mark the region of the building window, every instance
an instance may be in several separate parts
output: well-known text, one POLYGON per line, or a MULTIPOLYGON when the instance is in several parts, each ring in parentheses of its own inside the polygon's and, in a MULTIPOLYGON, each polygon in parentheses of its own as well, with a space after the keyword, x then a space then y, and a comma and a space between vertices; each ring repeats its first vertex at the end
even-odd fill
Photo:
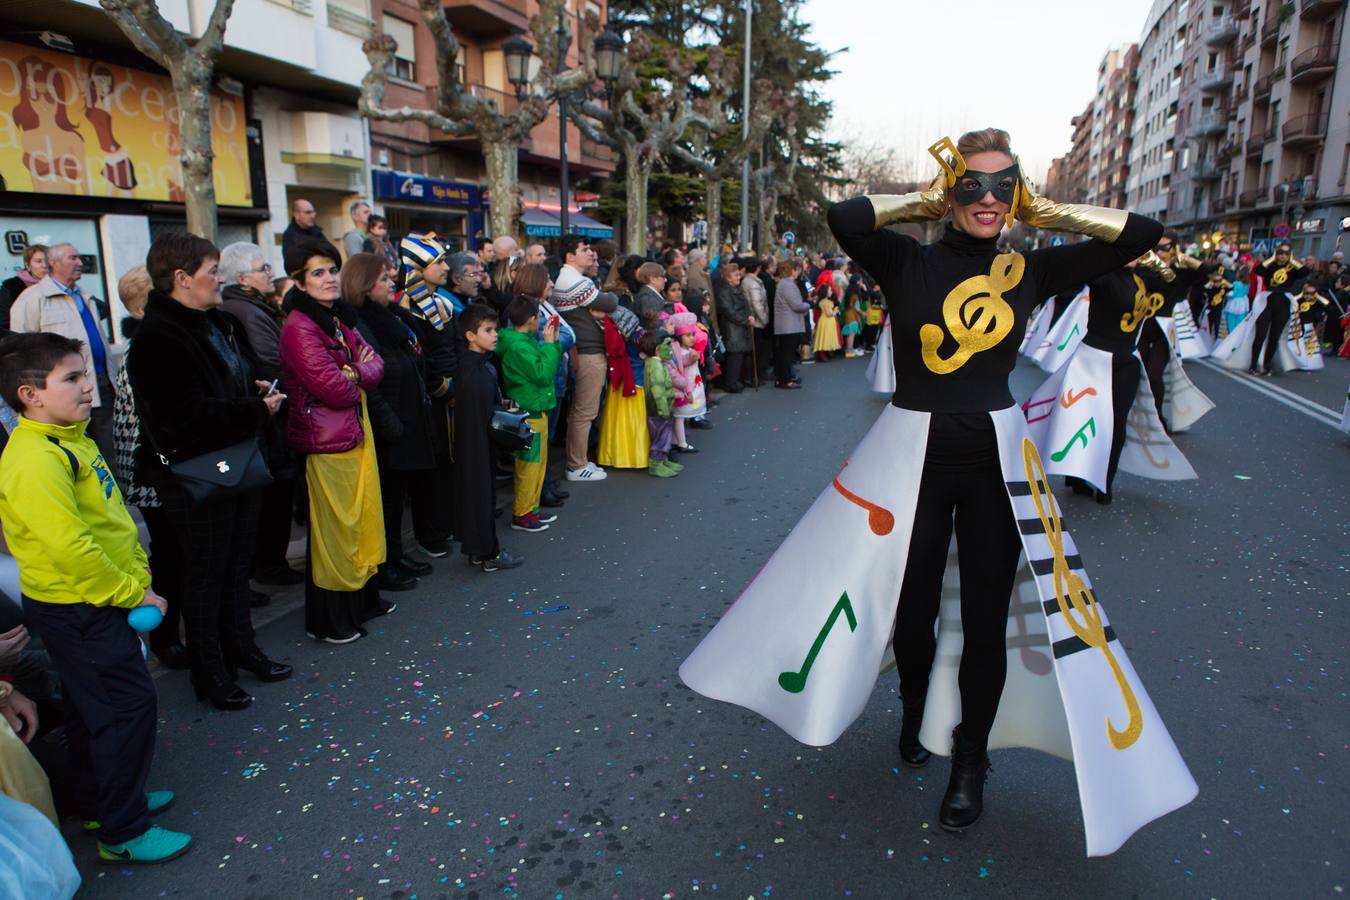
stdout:
POLYGON ((412 23, 386 14, 383 18, 383 31, 397 42, 397 48, 387 70, 388 75, 407 81, 415 81, 415 41, 416 31, 412 23))
POLYGON ((1350 143, 1346 143, 1344 150, 1343 158, 1338 181, 1338 185, 1342 186, 1346 184, 1347 178, 1347 170, 1350 169, 1350 143))

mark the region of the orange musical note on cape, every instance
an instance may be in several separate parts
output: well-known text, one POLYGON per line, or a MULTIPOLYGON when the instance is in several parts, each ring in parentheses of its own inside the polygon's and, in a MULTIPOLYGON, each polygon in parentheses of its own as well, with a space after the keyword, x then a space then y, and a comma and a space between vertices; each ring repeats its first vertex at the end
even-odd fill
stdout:
POLYGON ((1075 395, 1072 388, 1067 389, 1060 402, 1063 407, 1067 409, 1086 396, 1096 396, 1097 392, 1095 388, 1089 387, 1084 389, 1075 395))
POLYGON ((868 511, 868 526, 875 535, 884 536, 890 533, 894 529, 895 518, 892 512, 855 494, 843 486, 838 477, 847 467, 847 461, 833 481, 833 486, 844 498, 862 508, 868 511))

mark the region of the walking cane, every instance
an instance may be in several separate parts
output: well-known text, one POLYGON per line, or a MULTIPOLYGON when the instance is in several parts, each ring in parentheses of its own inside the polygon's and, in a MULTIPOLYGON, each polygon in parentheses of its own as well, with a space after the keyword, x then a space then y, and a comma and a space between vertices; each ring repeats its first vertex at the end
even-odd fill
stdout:
POLYGON ((759 389, 759 375, 757 361, 757 343, 754 325, 750 327, 751 346, 752 364, 754 388, 757 392, 759 389))

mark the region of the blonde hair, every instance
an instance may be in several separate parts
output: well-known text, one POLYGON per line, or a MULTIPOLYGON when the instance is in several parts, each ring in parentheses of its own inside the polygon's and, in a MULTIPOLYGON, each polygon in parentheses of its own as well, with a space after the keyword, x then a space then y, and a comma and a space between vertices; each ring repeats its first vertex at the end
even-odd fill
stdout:
POLYGON ((145 265, 139 265, 132 268, 122 275, 117 284, 118 296, 127 313, 135 317, 139 318, 145 308, 152 282, 145 265))
POLYGON ((971 131, 961 135, 957 142, 957 149, 963 157, 985 152, 998 152, 1012 156, 1009 133, 1001 129, 991 128, 986 128, 981 130, 971 131))

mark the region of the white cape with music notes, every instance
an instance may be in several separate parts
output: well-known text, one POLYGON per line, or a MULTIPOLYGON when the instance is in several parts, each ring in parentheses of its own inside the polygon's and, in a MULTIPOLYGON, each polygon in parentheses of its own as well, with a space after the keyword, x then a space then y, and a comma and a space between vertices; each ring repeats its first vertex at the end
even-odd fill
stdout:
POLYGON ((1049 330, 1044 341, 1030 352, 1029 357, 1044 371, 1053 373, 1059 369, 1075 352, 1086 332, 1088 316, 1089 292, 1085 287, 1073 299, 1065 311, 1049 330))
MULTIPOLYGON (((1028 432, 1051 474, 1079 477, 1105 493, 1115 425, 1113 410, 1113 359, 1110 353, 1082 344, 1069 361, 1042 384, 1022 406, 1028 423, 1028 432)), ((1139 386, 1125 420, 1125 441, 1118 468, 1141 477, 1164 480, 1196 479, 1198 475, 1167 434, 1158 417, 1149 382, 1136 355, 1141 370, 1139 386)), ((1199 417, 1192 410, 1208 411, 1213 405, 1182 373, 1174 391, 1170 378, 1168 402, 1170 409, 1185 409, 1184 421, 1187 428, 1199 417)), ((1167 370, 1168 376, 1183 371, 1174 355, 1167 370)))
MULTIPOLYGON (((1241 371, 1247 370, 1251 364, 1251 355, 1255 339, 1255 325, 1269 302, 1286 302, 1291 304, 1291 322, 1297 318, 1296 302, 1285 292, 1274 293, 1262 290, 1252 302, 1250 313, 1214 348, 1211 357, 1226 368, 1241 371)), ((1296 358, 1288 332, 1276 342, 1277 349, 1273 361, 1274 370, 1281 372, 1304 368, 1296 358)), ((1258 360, 1258 364, 1262 364, 1264 360, 1258 360)))
MULTIPOLYGON (((679 669, 682 680, 700 694, 756 710, 803 743, 820 746, 834 742, 865 708, 889 650, 898 594, 903 579, 928 431, 929 414, 888 406, 832 483, 818 498, 747 588, 679 669), (830 566, 819 564, 819 541, 826 534, 836 551, 830 566)), ((1190 801, 1198 790, 1103 613, 1091 596, 1077 551, 1063 527, 1020 408, 992 412, 1004 473, 1035 587, 1034 597, 1024 585, 1010 606, 1009 677, 989 746, 1030 746, 1074 759, 1084 817, 1088 855, 1109 855, 1142 825, 1190 801)), ((921 736, 929 750, 946 753, 948 734, 960 717, 955 665, 944 654, 941 634, 921 736)), ((959 608, 946 604, 940 617, 943 628, 959 615, 959 608)))

